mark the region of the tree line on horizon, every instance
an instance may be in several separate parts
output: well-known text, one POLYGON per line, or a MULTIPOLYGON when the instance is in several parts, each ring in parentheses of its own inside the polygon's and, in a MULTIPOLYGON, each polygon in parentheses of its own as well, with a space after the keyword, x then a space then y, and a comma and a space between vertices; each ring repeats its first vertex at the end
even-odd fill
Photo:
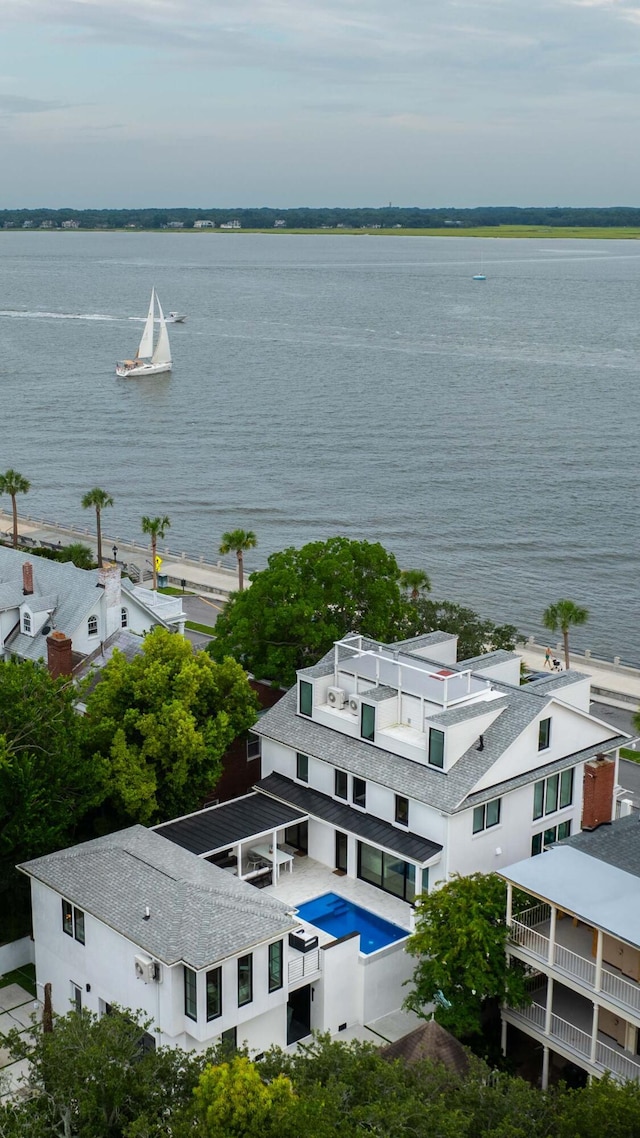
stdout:
POLYGON ((36 228, 46 222, 58 227, 65 221, 76 221, 81 229, 118 229, 130 226, 145 229, 160 229, 176 221, 189 230, 198 220, 211 220, 218 226, 223 222, 238 220, 243 228, 273 228, 276 220, 285 220, 285 228, 308 229, 342 226, 349 228, 375 227, 430 228, 454 227, 459 228, 492 227, 509 225, 564 227, 640 227, 640 207, 627 206, 601 207, 539 206, 535 207, 481 206, 472 208, 400 206, 389 205, 382 207, 370 207, 226 208, 151 207, 135 209, 78 209, 66 208, 10 209, 0 210, 0 225, 4 228, 18 228, 29 222, 36 228))

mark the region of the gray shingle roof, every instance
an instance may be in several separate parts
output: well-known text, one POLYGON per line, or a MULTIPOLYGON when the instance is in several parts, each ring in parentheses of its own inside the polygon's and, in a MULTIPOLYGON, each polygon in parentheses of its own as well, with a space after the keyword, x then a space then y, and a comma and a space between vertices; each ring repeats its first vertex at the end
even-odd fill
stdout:
MULTIPOLYGON (((38 557, 31 553, 26 553, 0 546, 0 581, 17 591, 17 604, 30 599, 22 594, 22 565, 29 561, 33 568, 34 598, 56 598, 57 601, 50 625, 69 635, 75 631, 99 599, 97 592, 98 578, 96 570, 81 570, 71 563, 61 563, 38 557)), ((11 641, 9 646, 11 653, 34 660, 47 657, 46 637, 39 633, 32 637, 19 632, 11 641)))
POLYGON ((277 938, 296 926, 296 921, 287 915, 286 906, 155 833, 139 825, 23 864, 18 868, 57 891, 61 896, 122 934, 132 943, 168 965, 182 961, 197 971, 229 956, 247 950, 261 941, 277 938), (150 919, 144 920, 145 906, 150 907, 150 919))
POLYGON ((591 857, 616 867, 640 879, 640 816, 635 813, 624 818, 620 818, 609 825, 602 825, 593 831, 583 831, 557 844, 570 846, 591 857))
MULTIPOLYGON (((533 685, 518 687, 493 679, 490 686, 505 699, 475 705, 476 714, 480 715, 496 707, 502 708, 495 721, 483 733, 484 750, 479 751, 475 742, 447 773, 400 756, 376 745, 352 738, 297 713, 297 692, 295 687, 262 716, 254 731, 258 734, 345 770, 359 777, 368 778, 401 794, 432 806, 446 813, 452 813, 498 796, 501 787, 508 789, 540 779, 539 767, 517 779, 495 785, 470 797, 476 785, 530 724, 538 718, 553 697, 553 691, 533 689, 533 685)), ((625 739, 612 731, 609 741, 593 748, 591 753, 614 748, 625 739)), ((333 659, 332 650, 316 666, 324 676, 333 659)), ((572 754, 559 761, 559 770, 578 761, 572 754)), ((446 723, 455 722, 455 711, 440 713, 453 716, 446 723)), ((452 665, 452 671, 462 671, 462 665, 452 665)), ((363 648, 375 642, 364 641, 363 648)), ((442 666, 434 660, 434 669, 442 666)))

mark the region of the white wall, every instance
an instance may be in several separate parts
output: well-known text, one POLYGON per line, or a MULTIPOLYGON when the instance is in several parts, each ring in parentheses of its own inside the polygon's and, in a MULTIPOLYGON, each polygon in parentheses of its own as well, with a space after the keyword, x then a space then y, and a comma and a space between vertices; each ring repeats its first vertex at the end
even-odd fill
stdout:
POLYGON ((363 1004, 362 971, 359 967, 359 935, 331 942, 321 949, 322 963, 322 981, 314 986, 316 990, 314 1002, 311 1008, 321 1021, 320 1030, 336 1033, 341 1024, 345 1023, 349 1026, 363 1023, 362 1014, 363 1004))
POLYGON ((35 945, 33 939, 29 936, 20 939, 0 946, 0 975, 13 970, 27 964, 34 963, 35 957, 35 945))
POLYGON ((360 965, 363 976, 363 1023, 368 1023, 401 1008, 403 1001, 408 994, 408 988, 404 988, 404 983, 413 973, 416 961, 404 952, 404 943, 396 943, 369 955, 360 957, 360 965))

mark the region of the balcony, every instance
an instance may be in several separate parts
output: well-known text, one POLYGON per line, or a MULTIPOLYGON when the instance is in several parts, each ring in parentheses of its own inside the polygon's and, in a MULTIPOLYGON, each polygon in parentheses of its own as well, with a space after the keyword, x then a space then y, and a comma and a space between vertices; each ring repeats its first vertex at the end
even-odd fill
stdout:
POLYGON ((622 1012, 640 1019, 640 984, 624 976, 621 971, 610 964, 602 965, 599 971, 593 955, 593 939, 594 929, 581 923, 576 924, 568 914, 557 920, 552 962, 550 933, 551 911, 548 905, 541 904, 525 911, 512 921, 510 933, 511 947, 517 947, 520 951, 516 954, 529 963, 538 962, 545 964, 553 971, 554 976, 564 975, 592 994, 619 1008, 622 1012))
POLYGON ((306 953, 295 952, 291 953, 288 965, 288 980, 290 986, 304 979, 317 976, 321 970, 321 958, 319 948, 306 953))
POLYGON ((532 982, 531 994, 533 1002, 529 1006, 518 1009, 504 1009, 503 1014, 505 1020, 571 1060, 584 1069, 599 1076, 608 1072, 619 1081, 631 1080, 640 1081, 640 1056, 634 1056, 602 1031, 593 1032, 593 1020, 594 1010, 589 1001, 558 983, 554 984, 553 1002, 547 1030, 546 988, 540 985, 540 976, 532 982))

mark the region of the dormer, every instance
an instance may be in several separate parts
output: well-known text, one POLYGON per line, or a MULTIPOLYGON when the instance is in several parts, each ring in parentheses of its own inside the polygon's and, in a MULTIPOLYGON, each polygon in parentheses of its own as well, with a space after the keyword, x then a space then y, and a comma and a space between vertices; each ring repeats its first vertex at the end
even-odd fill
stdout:
POLYGON ((20 632, 33 638, 46 627, 57 604, 57 597, 53 596, 45 597, 28 595, 19 607, 20 617, 20 632))

